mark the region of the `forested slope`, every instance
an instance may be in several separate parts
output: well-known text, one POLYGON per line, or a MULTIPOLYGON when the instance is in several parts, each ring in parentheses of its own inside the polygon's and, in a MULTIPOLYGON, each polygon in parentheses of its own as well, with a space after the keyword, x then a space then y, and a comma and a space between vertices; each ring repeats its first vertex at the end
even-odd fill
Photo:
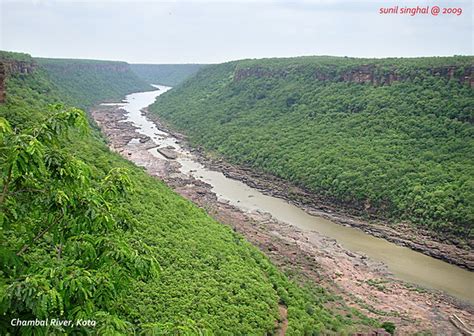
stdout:
MULTIPOLYGON (((126 335, 229 334, 262 335, 274 331, 279 320, 278 304, 288 306, 288 336, 321 332, 343 334, 370 321, 347 309, 347 316, 333 313, 324 307, 326 302, 344 312, 344 304, 317 286, 301 287, 288 280, 262 253, 229 228, 213 220, 202 210, 173 192, 169 188, 117 154, 110 152, 100 135, 88 127, 84 113, 77 109, 58 104, 65 94, 49 81, 43 67, 39 67, 32 73, 11 73, 7 79, 7 101, 0 105, 0 166, 2 175, 0 205, 0 329, 7 334, 66 334, 88 332, 99 335, 126 335), (11 322, 14 318, 25 320, 55 318, 63 320, 96 320, 96 327, 12 327, 11 322)), ((89 103, 95 104, 97 98, 90 97, 89 103)), ((74 96, 88 95, 86 90, 74 96)))
POLYGON ((58 90, 67 102, 82 107, 89 107, 94 103, 106 101, 116 101, 123 98, 126 94, 134 92, 151 90, 152 88, 148 83, 137 76, 131 69, 129 64, 125 62, 90 60, 62 59, 58 59, 36 58, 35 60, 45 69, 51 81, 56 85, 58 90))
POLYGON ((177 88, 165 94, 151 107, 151 111, 176 128, 189 135, 192 142, 225 157, 232 162, 280 177, 306 188, 329 202, 364 215, 382 217, 396 222, 409 221, 429 230, 448 232, 463 238, 472 237, 474 217, 474 152, 473 123, 474 119, 473 68, 474 57, 450 57, 399 59, 365 59, 330 57, 301 57, 285 59, 244 60, 206 67, 177 88))
POLYGON ((165 85, 174 87, 194 74, 205 65, 198 64, 131 64, 131 70, 148 83, 165 85))

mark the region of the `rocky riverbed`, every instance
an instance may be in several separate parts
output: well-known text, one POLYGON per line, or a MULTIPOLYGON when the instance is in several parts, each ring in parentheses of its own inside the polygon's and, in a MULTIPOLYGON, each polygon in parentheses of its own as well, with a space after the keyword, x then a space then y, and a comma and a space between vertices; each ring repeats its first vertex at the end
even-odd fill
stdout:
MULTIPOLYGON (((473 307, 439 292, 424 289, 393 278, 383 264, 371 260, 367 256, 349 251, 333 240, 314 231, 303 231, 289 224, 278 221, 269 214, 257 211, 245 212, 227 202, 219 200, 209 184, 181 173, 179 169, 179 163, 165 156, 153 155, 150 149, 157 147, 150 138, 137 132, 137 128, 129 122, 124 122, 126 112, 118 106, 99 106, 92 111, 92 116, 108 139, 110 148, 136 164, 145 168, 149 174, 162 180, 178 193, 192 201, 221 222, 230 226, 259 248, 278 266, 289 273, 294 274, 296 280, 316 282, 335 294, 340 295, 348 305, 362 311, 368 316, 395 323, 397 327, 397 334, 404 335, 426 330, 441 335, 461 335, 462 331, 451 320, 453 316, 458 316, 472 330, 474 326, 474 311, 473 307)), ((193 149, 199 161, 214 168, 219 168, 227 175, 241 180, 270 194, 285 197, 284 191, 287 185, 276 185, 278 181, 258 178, 250 171, 236 168, 221 161, 212 160, 193 149)), ((394 241, 399 238, 401 244, 409 244, 401 230, 391 232, 386 228, 366 223, 360 220, 336 214, 334 209, 326 205, 317 207, 293 200, 308 211, 346 225, 357 226, 394 241)), ((170 133, 181 142, 181 146, 186 146, 185 139, 181 134, 170 133)), ((443 246, 433 245, 432 251, 438 249, 443 252, 443 246)), ((159 122, 155 122, 158 129, 165 129, 159 122)), ((428 244, 442 244, 437 241, 428 244)), ((419 246, 428 246, 419 242, 419 246)))

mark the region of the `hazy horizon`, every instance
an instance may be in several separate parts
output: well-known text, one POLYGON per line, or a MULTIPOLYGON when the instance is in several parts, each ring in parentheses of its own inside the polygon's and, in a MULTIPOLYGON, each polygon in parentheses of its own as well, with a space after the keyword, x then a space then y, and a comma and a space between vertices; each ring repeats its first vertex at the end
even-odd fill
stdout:
MULTIPOLYGON (((152 63, 148 62, 144 63, 138 62, 129 62, 122 59, 114 59, 88 58, 60 57, 48 56, 48 57, 31 54, 30 55, 35 58, 44 59, 83 60, 109 61, 120 62, 125 62, 130 64, 149 65, 209 65, 242 60, 251 59, 258 59, 281 58, 287 58, 310 57, 340 57, 357 58, 376 59, 399 58, 412 58, 435 57, 441 57, 464 56, 474 56, 474 55, 470 54, 437 55, 425 56, 402 56, 372 57, 341 56, 339 55, 306 55, 284 56, 280 57, 276 56, 272 57, 252 58, 244 58, 232 60, 227 60, 222 62, 206 63, 187 62, 179 63, 156 63, 158 62, 152 63)), ((25 51, 17 50, 10 50, 0 49, 4 51, 11 52, 26 53, 25 51)))
POLYGON ((459 16, 446 15, 435 17, 431 16, 381 15, 377 11, 381 6, 432 5, 440 2, 421 0, 417 2, 402 0, 395 3, 384 3, 373 0, 348 1, 334 0, 300 1, 289 2, 268 0, 263 2, 247 1, 234 2, 212 1, 143 1, 135 3, 124 1, 25 1, 1 0, 0 49, 28 53, 36 57, 111 60, 142 64, 211 64, 241 59, 279 57, 316 56, 323 55, 373 58, 473 55, 473 40, 472 5, 470 1, 450 1, 449 5, 463 8, 463 14, 459 16))

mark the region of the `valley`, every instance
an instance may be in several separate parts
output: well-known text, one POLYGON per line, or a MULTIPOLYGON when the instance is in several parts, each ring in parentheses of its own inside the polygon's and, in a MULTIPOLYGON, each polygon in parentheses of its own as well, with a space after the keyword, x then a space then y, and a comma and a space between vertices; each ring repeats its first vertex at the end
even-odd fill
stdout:
MULTIPOLYGON (((381 336, 388 333, 380 327, 395 328, 391 322, 370 318, 315 282, 300 283, 280 269, 240 234, 213 219, 207 212, 174 192, 164 183, 109 149, 97 126, 85 112, 68 104, 75 101, 86 107, 92 100, 97 104, 136 90, 138 86, 151 91, 151 86, 133 74, 127 64, 101 61, 72 61, 70 70, 66 65, 69 60, 48 60, 66 70, 52 74, 27 54, 0 51, 0 64, 29 64, 32 71, 15 71, 23 66, 14 66, 1 77, 4 101, 0 106, 0 165, 2 169, 2 191, 0 199, 0 329, 8 335, 45 335, 87 333, 98 335, 165 334, 212 334, 216 332, 228 334, 273 334, 300 335, 306 333, 348 334, 378 330, 381 336), (52 320, 74 321, 69 327, 45 323, 52 320), (110 88, 100 85, 105 81, 115 82, 110 88), (65 93, 72 88, 73 97, 65 93), (86 326, 81 321, 94 321, 86 326), (84 71, 72 75, 78 68, 84 71)), ((118 123, 116 129, 124 145, 134 138, 126 123, 118 123)), ((120 114, 112 113, 108 118, 121 120, 120 114)))
MULTIPOLYGON (((455 58, 453 66, 443 67, 444 58, 412 75, 426 61, 408 60, 404 73, 350 61, 335 73, 334 67, 315 70, 305 60, 252 61, 202 66, 141 66, 137 72, 126 62, 79 60, 35 59, 26 54, 0 52, 2 170, 1 230, 0 327, 16 334, 47 334, 88 331, 97 334, 175 334, 179 329, 189 334, 209 333, 301 335, 315 333, 338 335, 464 334, 473 328, 473 263, 469 197, 470 137, 470 75, 465 58, 455 58), (444 111, 440 100, 435 100, 429 113, 414 103, 414 97, 429 97, 446 86, 458 99, 444 111), (176 88, 148 84, 150 76, 163 73, 166 81, 178 81, 176 88), (45 318, 75 322, 68 326, 27 324, 45 318), (383 110, 390 97, 406 105, 398 117, 395 110, 383 110), (307 181, 332 185, 328 190, 317 190, 307 181), (418 173, 400 177, 397 164, 409 173, 418 167, 418 173), (401 122, 412 106, 415 110, 408 123, 401 122), (377 190, 384 183, 397 187, 392 190, 377 190), (317 107, 311 99, 318 99, 327 110, 317 107), (94 321, 94 326, 75 323, 82 320, 94 321), (357 101, 370 93, 373 101, 357 101), (409 185, 415 186, 410 195, 404 193, 409 185), (386 195, 398 204, 377 198, 386 195), (10 321, 24 321, 15 327, 10 321), (87 114, 73 106, 85 107, 87 114)), ((315 58, 323 64, 338 64, 338 59, 315 58)))
POLYGON ((416 15, 403 15, 399 9, 416 7, 407 0, 383 8, 373 0, 249 1, 114 1, 0 0, 0 336, 474 336, 474 69, 472 0, 439 3, 416 15))
MULTIPOLYGON (((284 201, 267 196, 241 182, 227 178, 219 171, 219 167, 229 167, 222 162, 217 165, 188 145, 184 136, 166 128, 145 109, 155 96, 166 92, 169 88, 158 85, 159 91, 128 95, 125 103, 108 104, 95 108, 91 114, 110 141, 111 149, 146 169, 148 173, 164 181, 177 192, 200 206, 218 220, 229 225, 262 250, 276 264, 283 269, 296 274, 301 281, 314 281, 342 296, 348 304, 375 318, 386 317, 395 323, 402 334, 435 329, 446 334, 458 332, 449 319, 455 315, 472 324, 472 273, 422 255, 405 248, 400 248, 381 239, 374 238, 356 230, 332 223, 318 216, 323 216, 335 221, 338 217, 323 211, 309 215, 301 210, 291 210, 291 205, 284 201), (157 152, 157 148, 166 148, 177 153, 173 159, 166 158, 157 152), (311 217, 308 224, 301 226, 304 216, 311 217), (380 252, 392 258, 381 258, 380 252), (448 296, 442 292, 450 293, 459 299, 448 296), (425 287, 433 287, 439 290, 430 290, 425 287), (298 211, 302 213, 291 218, 298 211)), ((346 222, 351 218, 339 217, 339 221, 346 222)), ((246 183, 253 181, 247 175, 246 183)))

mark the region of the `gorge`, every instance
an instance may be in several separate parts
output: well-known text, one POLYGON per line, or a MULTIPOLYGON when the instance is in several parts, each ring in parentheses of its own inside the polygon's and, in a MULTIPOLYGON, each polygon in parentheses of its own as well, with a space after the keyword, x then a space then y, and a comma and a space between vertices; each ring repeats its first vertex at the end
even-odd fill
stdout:
MULTIPOLYGON (((470 166, 469 141, 469 103, 472 98, 468 59, 407 60, 400 76, 422 68, 406 78, 374 77, 378 67, 342 66, 346 60, 318 58, 310 61, 337 65, 316 71, 303 60, 246 61, 205 66, 172 89, 164 86, 151 87, 123 62, 39 59, 31 73, 9 73, 6 83, 6 100, 0 107, 0 117, 13 126, 18 137, 2 125, 2 141, 18 141, 29 134, 29 128, 66 111, 47 110, 62 100, 88 109, 92 128, 90 135, 72 132, 70 140, 61 140, 59 147, 45 150, 46 174, 33 177, 40 188, 30 189, 28 179, 22 180, 21 170, 15 170, 16 182, 6 196, 13 208, 1 206, 9 226, 4 226, 2 251, 15 251, 32 239, 36 243, 20 258, 5 259, 2 287, 13 299, 3 302, 4 316, 0 323, 8 323, 8 316, 31 316, 31 311, 13 288, 34 288, 33 307, 56 294, 43 288, 70 288, 76 272, 89 272, 92 283, 98 284, 105 276, 118 291, 103 301, 99 292, 92 292, 89 301, 78 299, 65 303, 76 312, 97 318, 97 332, 112 328, 119 333, 187 330, 191 333, 218 330, 248 334, 263 333, 296 335, 312 332, 343 334, 383 335, 394 326, 399 334, 426 332, 455 335, 473 327, 472 260, 469 217, 459 217, 470 210, 462 207, 470 192, 462 186, 470 180, 464 175, 470 166), (63 188, 70 200, 83 200, 82 192, 103 191, 102 183, 120 176, 110 175, 110 168, 128 171, 134 187, 123 200, 112 198, 113 205, 84 214, 103 213, 93 223, 110 223, 109 216, 119 225, 105 232, 91 226, 88 232, 70 232, 67 220, 62 225, 67 241, 40 227, 63 199, 53 186, 73 182, 71 189, 63 188), (427 206, 425 214, 408 209, 402 220, 387 200, 360 188, 359 165, 389 162, 392 175, 402 153, 414 163, 434 161, 420 168, 424 182, 413 190, 420 208, 427 206), (315 167, 335 170, 339 177, 328 181, 349 193, 321 194, 305 185, 312 170, 302 173, 297 164, 307 161, 315 167), (406 115, 400 96, 413 108, 412 117, 425 132, 420 141, 431 148, 431 153, 422 148, 422 156, 413 149, 421 148, 410 136, 411 121, 400 124, 393 106, 400 104, 400 114, 406 115), (87 166, 90 189, 73 186, 86 178, 55 180, 54 166, 49 161, 73 175, 87 166), (35 275, 47 286, 30 284, 27 275, 36 274, 37 260, 64 275, 49 278, 47 273, 35 275), (434 97, 433 106, 414 104, 409 91, 434 97), (112 269, 109 262, 138 271, 139 278, 130 279, 112 269), (360 161, 351 161, 355 176, 340 170, 344 157, 353 159, 356 146, 360 161), (349 148, 338 142, 330 126, 336 124, 346 137, 349 148), (442 89, 456 96, 457 102, 441 109, 440 98, 447 98, 442 89), (80 262, 98 254, 105 267, 80 262), (436 146, 432 139, 448 139, 449 147, 436 146), (408 247, 464 267, 458 267, 411 250, 408 247), (432 193, 429 183, 451 187, 432 193), (159 266, 158 275, 148 270, 154 259, 159 266), (319 143, 332 150, 328 155, 317 151, 319 143), (114 245, 102 246, 101 237, 109 237, 114 245), (414 225, 417 216, 430 225, 414 225), (365 121, 363 133, 354 117, 365 121), (444 199, 454 208, 439 208, 444 199), (326 141, 313 143, 320 132, 326 141), (70 157, 73 169, 61 158, 70 157), (429 88, 435 88, 442 95, 438 98, 429 88), (431 179, 432 172, 438 174, 439 182, 431 179), (347 119, 355 134, 342 122, 347 119), (460 183, 448 185, 457 176, 460 183), (122 302, 118 308, 107 302, 122 302), (124 324, 111 323, 110 316, 124 324), (14 263, 22 266, 16 274, 14 263), (51 161, 50 150, 58 157, 51 161), (317 98, 320 108, 309 98, 317 98), (385 161, 393 155, 398 161, 385 161), (331 115, 321 116, 324 108, 331 115), (33 234, 45 231, 38 239, 33 234)), ((51 304, 32 314, 59 314, 62 308, 51 304)), ((365 170, 373 184, 392 180, 365 170)), ((31 155, 31 147, 12 147, 9 142, 2 142, 6 148, 31 155)), ((88 217, 71 217, 74 223, 89 222, 88 217)), ((141 68, 142 74, 153 75, 158 69, 141 68)), ((66 318, 73 319, 77 315, 66 309, 66 318)), ((416 179, 420 176, 410 171, 408 177, 416 179)))

